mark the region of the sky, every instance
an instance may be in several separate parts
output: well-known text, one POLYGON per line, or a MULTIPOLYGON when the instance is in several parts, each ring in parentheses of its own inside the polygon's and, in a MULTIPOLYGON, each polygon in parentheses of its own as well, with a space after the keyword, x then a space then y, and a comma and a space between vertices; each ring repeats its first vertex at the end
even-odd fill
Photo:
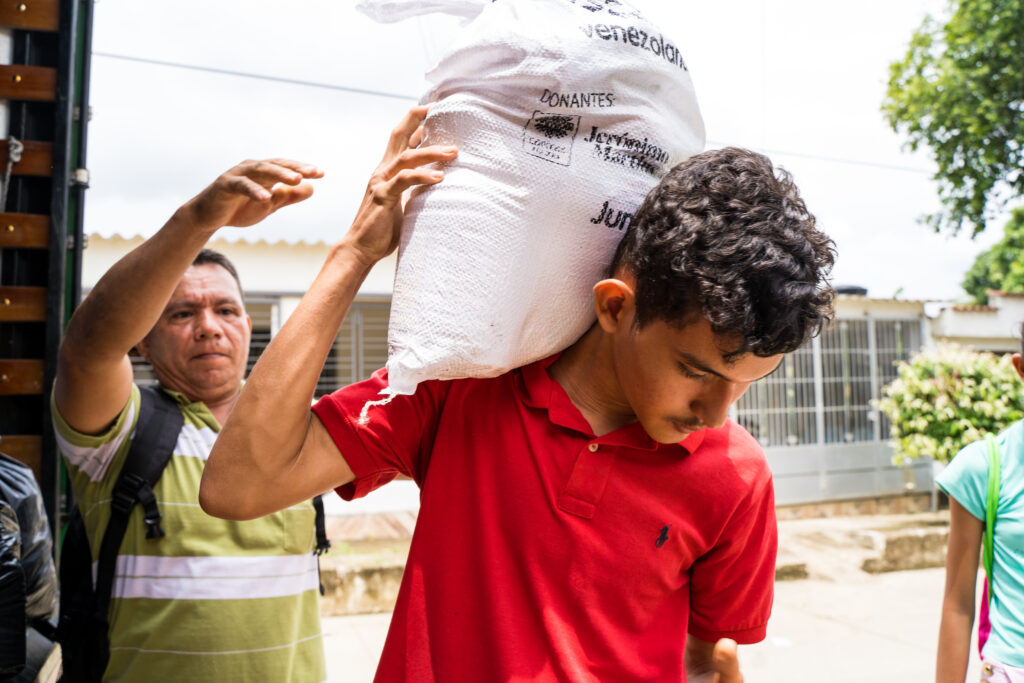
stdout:
MULTIPOLYGON (((102 235, 151 235, 177 207, 228 168, 245 158, 286 157, 315 163, 326 171, 313 198, 243 232, 233 229, 221 236, 252 241, 336 241, 348 226, 393 125, 429 89, 424 75, 461 27, 453 18, 434 15, 393 24, 376 24, 345 0, 179 0, 173 3, 97 0, 95 7, 88 162, 92 180, 85 211, 85 231, 102 235)), ((726 3, 686 0, 631 0, 680 47, 693 79, 707 130, 708 146, 738 145, 761 151, 792 173, 819 225, 838 245, 834 283, 867 286, 870 296, 927 299, 966 298, 959 285, 976 255, 1001 237, 1001 221, 977 239, 937 235, 916 220, 939 207, 928 153, 904 150, 904 139, 889 129, 880 112, 891 62, 902 57, 912 32, 928 12, 942 16, 946 0, 865 0, 857 4, 799 0, 736 0, 726 3)), ((484 2, 480 0, 435 0, 434 5, 484 2)))

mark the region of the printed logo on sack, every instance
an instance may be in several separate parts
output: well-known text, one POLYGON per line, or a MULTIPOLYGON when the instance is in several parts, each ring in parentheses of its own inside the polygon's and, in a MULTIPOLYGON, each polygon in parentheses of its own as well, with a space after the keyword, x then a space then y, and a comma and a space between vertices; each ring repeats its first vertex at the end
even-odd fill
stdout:
POLYGON ((557 114, 535 111, 531 119, 526 125, 524 133, 524 149, 527 153, 550 162, 568 166, 571 162, 573 145, 580 125, 580 116, 557 114))
POLYGON ((592 13, 599 13, 603 12, 615 17, 632 17, 638 19, 643 20, 643 16, 636 10, 630 7, 620 0, 568 0, 568 2, 592 13))
POLYGON ((590 219, 591 224, 603 224, 610 228, 622 231, 627 229, 634 214, 621 210, 617 210, 610 206, 609 200, 605 200, 598 215, 590 219))
POLYGON ((660 179, 670 158, 669 153, 645 136, 642 138, 632 135, 628 132, 607 132, 594 125, 589 135, 583 138, 583 143, 593 143, 594 158, 609 163, 645 172, 660 179))

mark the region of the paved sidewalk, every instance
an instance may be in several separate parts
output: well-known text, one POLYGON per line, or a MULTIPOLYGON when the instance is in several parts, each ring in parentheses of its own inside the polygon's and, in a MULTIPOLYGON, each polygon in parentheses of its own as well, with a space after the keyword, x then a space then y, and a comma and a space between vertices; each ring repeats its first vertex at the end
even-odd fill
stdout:
MULTIPOLYGON (((845 574, 841 581, 814 579, 776 583, 776 603, 765 642, 740 648, 741 663, 748 683, 915 683, 933 680, 939 615, 944 579, 944 569, 927 569, 879 574, 845 574)), ((371 682, 390 618, 389 614, 323 618, 330 682, 371 682)), ((973 656, 968 681, 977 681, 980 675, 977 658, 973 656)))
MULTIPOLYGON (((782 683, 819 681, 831 683, 859 683, 924 682, 933 680, 945 569, 923 569, 870 575, 844 576, 842 581, 810 580, 776 583, 776 601, 766 640, 758 644, 741 648, 741 663, 749 683, 782 683)), ((973 655, 967 681, 979 681, 981 666, 973 655)))
POLYGON ((332 683, 368 683, 372 681, 381 652, 391 617, 391 613, 362 615, 322 617, 322 624, 328 679, 332 683))

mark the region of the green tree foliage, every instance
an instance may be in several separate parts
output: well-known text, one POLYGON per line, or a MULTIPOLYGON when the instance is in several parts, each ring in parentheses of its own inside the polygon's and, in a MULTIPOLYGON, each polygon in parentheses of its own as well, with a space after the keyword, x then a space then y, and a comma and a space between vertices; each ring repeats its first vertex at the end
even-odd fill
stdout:
POLYGON ((895 442, 897 462, 928 456, 946 463, 963 447, 984 437, 985 433, 997 433, 1024 416, 1020 406, 1020 382, 1008 356, 1003 357, 947 346, 917 354, 908 362, 901 362, 898 367, 898 378, 883 389, 879 407, 892 423, 891 436, 895 442))
POLYGON ((987 291, 996 290, 1018 293, 1024 293, 1024 208, 1017 208, 1004 228, 1004 237, 990 249, 979 254, 971 268, 967 272, 961 287, 971 296, 976 304, 987 304, 987 291))
POLYGON ((1024 195, 1024 12, 1024 0, 950 0, 950 19, 945 25, 928 16, 913 35, 905 58, 890 65, 890 81, 882 110, 892 129, 906 133, 912 150, 924 145, 931 149, 939 170, 935 174, 944 210, 923 218, 936 232, 944 229, 956 235, 966 222, 975 235, 984 230, 988 220, 1005 208, 1007 201, 1024 195))

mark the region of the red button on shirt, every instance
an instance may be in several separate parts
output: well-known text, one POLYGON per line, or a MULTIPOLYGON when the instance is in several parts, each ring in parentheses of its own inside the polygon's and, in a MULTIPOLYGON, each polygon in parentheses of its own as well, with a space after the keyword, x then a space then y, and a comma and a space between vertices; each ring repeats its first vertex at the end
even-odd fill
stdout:
POLYGON ((606 681, 685 680, 683 653, 687 631, 709 642, 728 635, 741 643, 762 640, 772 600, 777 530, 770 473, 760 446, 736 423, 692 433, 681 445, 658 445, 635 423, 598 438, 558 384, 546 373, 553 357, 497 378, 423 383, 415 393, 369 409, 367 424, 357 424, 359 412, 386 384, 386 372, 324 398, 314 408, 357 477, 338 491, 345 498, 359 497, 404 472, 421 486, 421 510, 377 678, 382 681, 585 680, 606 681))

